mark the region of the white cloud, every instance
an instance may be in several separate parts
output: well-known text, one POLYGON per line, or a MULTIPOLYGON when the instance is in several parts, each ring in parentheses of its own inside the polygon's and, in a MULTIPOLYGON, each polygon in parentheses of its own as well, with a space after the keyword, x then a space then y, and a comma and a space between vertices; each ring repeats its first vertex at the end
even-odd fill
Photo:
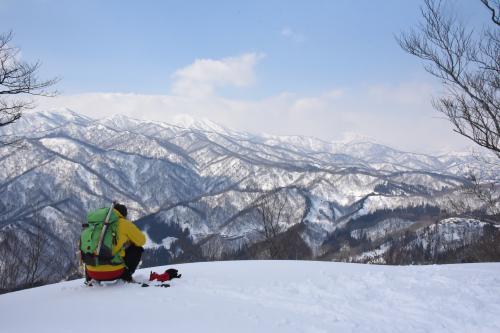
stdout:
POLYGON ((66 107, 93 117, 100 118, 118 113, 137 118, 170 122, 181 113, 196 118, 206 118, 231 128, 257 133, 264 133, 280 135, 302 135, 313 136, 328 140, 340 140, 352 137, 368 137, 378 142, 409 151, 426 152, 464 147, 467 141, 451 131, 449 123, 439 117, 430 104, 430 96, 435 90, 433 86, 425 83, 413 82, 396 85, 383 84, 335 89, 308 96, 286 92, 260 99, 240 99, 221 97, 215 88, 227 85, 242 87, 252 84, 255 80, 255 65, 263 55, 252 53, 218 60, 207 59, 197 60, 192 64, 175 72, 173 76, 175 81, 170 94, 159 95, 109 93, 92 93, 39 99, 39 109, 66 107))
POLYGON ((258 53, 248 53, 237 57, 229 57, 218 60, 208 59, 198 59, 192 64, 178 70, 173 74, 174 82, 172 86, 172 93, 176 95, 196 97, 205 96, 213 94, 216 87, 230 85, 240 87, 249 85, 253 83, 255 79, 254 67, 257 63, 265 55, 258 53))
POLYGON ((309 97, 297 97, 291 106, 290 110, 296 113, 325 111, 333 101, 342 97, 344 93, 341 89, 335 89, 322 94, 317 96, 309 97))
POLYGON ((297 33, 299 32, 295 31, 289 27, 284 27, 280 32, 280 33, 283 37, 288 38, 294 41, 295 42, 300 43, 304 42, 306 38, 305 37, 302 33, 297 33))

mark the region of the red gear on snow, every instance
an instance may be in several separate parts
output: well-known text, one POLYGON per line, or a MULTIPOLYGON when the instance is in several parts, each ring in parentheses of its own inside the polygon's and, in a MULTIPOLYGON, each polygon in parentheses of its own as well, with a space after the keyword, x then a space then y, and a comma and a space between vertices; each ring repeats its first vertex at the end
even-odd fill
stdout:
POLYGON ((151 281, 156 280, 160 282, 164 282, 170 280, 170 276, 168 272, 164 272, 163 274, 159 274, 155 272, 150 272, 150 276, 149 281, 151 281))

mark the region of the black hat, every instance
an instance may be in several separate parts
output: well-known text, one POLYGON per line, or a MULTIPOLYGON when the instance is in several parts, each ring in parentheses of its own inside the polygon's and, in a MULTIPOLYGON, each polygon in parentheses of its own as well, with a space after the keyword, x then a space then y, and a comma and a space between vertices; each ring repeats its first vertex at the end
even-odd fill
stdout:
POLYGON ((118 203, 117 202, 114 206, 115 209, 119 212, 126 218, 127 216, 127 207, 125 205, 118 203))

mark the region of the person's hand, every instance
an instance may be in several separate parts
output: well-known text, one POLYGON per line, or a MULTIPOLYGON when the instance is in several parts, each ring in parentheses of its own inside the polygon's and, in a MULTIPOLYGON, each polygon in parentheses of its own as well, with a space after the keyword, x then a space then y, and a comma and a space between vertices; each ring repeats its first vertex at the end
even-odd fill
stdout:
POLYGON ((168 274, 170 278, 170 279, 177 278, 181 278, 182 274, 178 274, 178 270, 174 269, 169 269, 165 271, 167 272, 165 273, 169 273, 168 274))

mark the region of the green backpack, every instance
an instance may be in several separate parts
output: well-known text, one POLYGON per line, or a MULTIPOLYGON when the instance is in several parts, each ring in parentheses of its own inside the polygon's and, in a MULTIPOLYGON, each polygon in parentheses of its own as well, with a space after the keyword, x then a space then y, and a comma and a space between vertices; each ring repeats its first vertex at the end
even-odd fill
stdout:
POLYGON ((123 259, 120 255, 120 250, 113 254, 113 247, 117 244, 118 230, 118 223, 119 217, 113 210, 109 215, 109 220, 104 234, 102 239, 102 243, 100 249, 100 253, 96 253, 99 243, 100 236, 105 224, 105 220, 109 212, 110 208, 100 208, 87 214, 87 223, 83 224, 80 239, 80 248, 82 261, 87 265, 95 266, 102 265, 119 265, 124 263, 123 259))

